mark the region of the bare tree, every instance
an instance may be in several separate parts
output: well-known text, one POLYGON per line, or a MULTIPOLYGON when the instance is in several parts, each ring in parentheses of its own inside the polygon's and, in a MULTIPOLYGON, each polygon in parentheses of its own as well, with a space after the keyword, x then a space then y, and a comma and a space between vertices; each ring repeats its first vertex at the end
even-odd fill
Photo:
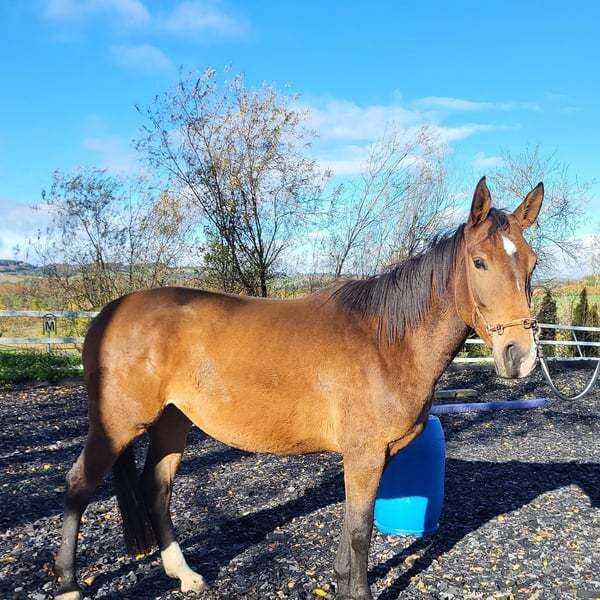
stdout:
POLYGON ((448 227, 454 205, 453 196, 448 193, 445 165, 445 147, 430 129, 425 127, 415 132, 394 130, 372 145, 364 168, 358 177, 338 187, 333 197, 328 226, 329 234, 329 251, 335 276, 339 277, 347 270, 367 276, 391 263, 419 252, 435 234, 448 227))
POLYGON ((185 255, 192 229, 180 200, 165 192, 157 194, 142 180, 124 180, 99 169, 89 169, 70 174, 55 172, 50 190, 42 192, 41 208, 50 212, 51 222, 47 230, 40 234, 36 248, 48 278, 62 294, 62 300, 66 305, 81 308, 97 308, 124 294, 135 290, 168 285, 179 260, 185 255))
POLYGON ((267 85, 255 90, 247 89, 242 75, 221 83, 214 70, 208 69, 200 78, 192 74, 182 79, 176 87, 156 99, 150 107, 140 111, 147 121, 136 145, 153 167, 168 175, 171 185, 188 196, 197 208, 210 232, 211 242, 218 244, 219 260, 229 262, 237 284, 248 294, 267 296, 268 282, 281 255, 301 229, 314 209, 323 178, 315 162, 305 155, 314 134, 303 127, 304 114, 290 107, 293 100, 267 85))
POLYGON ((593 182, 583 182, 571 174, 569 165, 557 159, 555 153, 544 153, 539 145, 527 147, 520 153, 503 152, 503 165, 489 178, 496 191, 496 197, 505 202, 507 206, 520 202, 530 189, 540 181, 544 182, 545 194, 544 205, 536 226, 529 229, 527 234, 538 255, 542 272, 549 268, 554 253, 557 249, 567 257, 576 258, 581 251, 581 245, 576 236, 576 230, 582 215, 582 210, 593 182))
POLYGON ((591 254, 591 263, 593 274, 600 276, 600 233, 593 235, 592 237, 590 246, 591 254))
POLYGON ((240 293, 244 291, 236 272, 230 251, 228 246, 208 228, 205 232, 206 243, 200 248, 201 256, 201 264, 199 282, 202 287, 230 293, 240 293))

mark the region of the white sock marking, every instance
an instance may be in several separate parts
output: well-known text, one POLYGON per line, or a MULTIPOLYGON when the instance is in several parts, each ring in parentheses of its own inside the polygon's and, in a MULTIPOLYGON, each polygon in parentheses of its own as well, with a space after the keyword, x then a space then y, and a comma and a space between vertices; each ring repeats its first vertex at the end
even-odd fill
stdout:
POLYGON ((189 567, 177 542, 172 542, 165 550, 161 551, 161 557, 166 574, 170 577, 180 579, 181 583, 182 591, 202 591, 205 586, 204 578, 189 567))

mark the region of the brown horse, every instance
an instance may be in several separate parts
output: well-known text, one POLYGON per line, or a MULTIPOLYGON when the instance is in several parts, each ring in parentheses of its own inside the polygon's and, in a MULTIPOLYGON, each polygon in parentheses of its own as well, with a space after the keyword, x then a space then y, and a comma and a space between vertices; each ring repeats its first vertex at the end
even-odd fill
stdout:
POLYGON ((217 440, 248 451, 296 454, 327 451, 342 453, 345 479, 345 516, 335 566, 338 598, 357 600, 372 599, 367 580, 367 563, 373 520, 373 504, 385 462, 422 432, 436 383, 473 328, 492 347, 498 374, 507 377, 525 377, 534 368, 536 358, 529 308, 529 281, 537 259, 521 233, 536 220, 544 196, 540 183, 511 215, 493 208, 484 178, 476 187, 468 222, 451 235, 435 241, 428 250, 371 279, 347 282, 303 298, 290 300, 259 299, 180 288, 163 288, 131 294, 107 305, 92 324, 86 338, 83 357, 89 400, 89 430, 85 447, 68 475, 62 541, 55 565, 61 600, 81 598, 75 577, 76 544, 81 517, 100 481, 112 467, 128 546, 136 552, 150 552, 156 536, 166 574, 181 581, 181 590, 203 591, 205 580, 188 566, 176 540, 169 512, 171 488, 192 423, 217 440), (131 442, 146 430, 151 440, 141 480, 136 474, 131 442))

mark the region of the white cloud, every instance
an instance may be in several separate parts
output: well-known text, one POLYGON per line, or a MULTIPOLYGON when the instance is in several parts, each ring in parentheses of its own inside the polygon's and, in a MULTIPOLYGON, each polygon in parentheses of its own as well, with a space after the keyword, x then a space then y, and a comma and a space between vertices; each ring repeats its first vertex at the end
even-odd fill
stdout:
POLYGON ((148 24, 151 19, 150 13, 140 0, 45 0, 44 16, 56 21, 65 21, 82 20, 101 15, 114 19, 119 25, 130 27, 139 27, 148 24))
POLYGON ((561 114, 571 114, 582 111, 581 110, 581 108, 577 106, 565 106, 560 109, 561 114))
MULTIPOLYGON (((67 23, 71 25, 76 21, 82 22, 100 17, 108 18, 114 25, 124 28, 132 28, 143 29, 151 33, 164 33, 196 37, 210 35, 215 35, 223 37, 239 37, 245 35, 249 29, 248 24, 243 20, 226 12, 220 6, 218 0, 185 0, 175 4, 171 10, 153 13, 147 7, 142 0, 44 0, 43 15, 56 23, 67 23)), ((73 37, 73 32, 69 31, 69 39, 73 37)))
POLYGON ((389 105, 374 105, 362 107, 350 101, 340 100, 330 100, 321 105, 317 103, 300 107, 308 110, 308 126, 316 130, 322 138, 330 140, 372 140, 382 136, 391 124, 402 127, 416 126, 423 121, 423 116, 420 112, 407 109, 397 104, 389 105))
POLYGON ((576 99, 569 95, 563 94, 562 93, 546 92, 545 97, 548 102, 561 114, 567 115, 579 112, 583 109, 577 104, 576 99))
POLYGON ((420 99, 414 102, 414 106, 424 109, 454 111, 509 111, 518 110, 541 111, 540 104, 527 102, 488 102, 474 101, 463 99, 450 97, 428 96, 420 99))
POLYGON ((334 99, 323 101, 316 100, 299 105, 299 109, 307 111, 307 126, 317 132, 318 139, 315 145, 315 156, 323 168, 329 169, 336 175, 352 175, 361 171, 369 154, 371 144, 384 136, 390 129, 403 131, 409 136, 417 132, 420 127, 428 126, 433 136, 439 140, 440 144, 449 144, 477 134, 507 129, 507 126, 484 123, 469 123, 453 126, 446 126, 439 122, 439 118, 424 110, 420 110, 414 106, 408 108, 400 103, 401 99, 396 97, 395 102, 387 105, 377 105, 361 106, 350 101, 334 99))
POLYGON ((120 45, 112 46, 110 51, 115 63, 124 68, 140 71, 149 74, 153 74, 157 72, 167 73, 173 71, 174 66, 171 60, 164 52, 155 46, 144 44, 139 45, 120 45))
POLYGON ((408 109, 398 104, 361 106, 349 101, 339 100, 330 100, 323 104, 317 103, 300 105, 299 109, 308 111, 307 125, 318 133, 320 138, 327 140, 364 141, 372 141, 383 136, 391 127, 405 129, 415 128, 425 125, 430 125, 433 131, 442 137, 446 141, 455 141, 477 133, 502 129, 507 127, 492 124, 472 123, 451 127, 442 126, 432 119, 431 115, 425 112, 413 109, 408 109))
POLYGON ((475 155, 471 164, 475 169, 479 169, 494 168, 501 166, 504 162, 501 156, 493 155, 488 155, 484 152, 479 152, 475 154, 475 155))
POLYGON ((192 35, 210 33, 215 33, 227 37, 236 37, 247 32, 247 24, 227 14, 214 3, 200 0, 188 0, 177 5, 170 14, 165 15, 160 21, 159 27, 171 33, 192 35))
POLYGON ((442 142, 449 143, 461 140, 476 134, 505 130, 510 127, 492 124, 472 123, 459 126, 454 126, 452 127, 436 125, 431 126, 431 129, 434 134, 437 134, 442 142))
POLYGON ((318 150, 315 157, 321 168, 329 170, 337 176, 342 176, 353 175, 361 172, 364 167, 369 154, 370 144, 358 145, 349 144, 331 149, 318 150))
POLYGON ((581 251, 575 258, 567 255, 556 247, 550 247, 551 258, 545 264, 544 276, 553 277, 565 279, 573 279, 592 274, 594 270, 592 261, 593 257, 597 252, 597 239, 596 234, 584 234, 576 237, 577 242, 581 245, 581 251))
POLYGON ((462 99, 447 97, 426 97, 419 100, 415 101, 414 105, 427 109, 457 110, 460 111, 471 111, 486 110, 494 108, 495 104, 487 102, 476 102, 462 99))
POLYGON ((35 210, 30 206, 6 197, 0 197, 0 213, 3 217, 0 221, 0 259, 28 259, 25 253, 30 242, 35 240, 37 236, 37 231, 45 229, 48 223, 48 213, 43 210, 35 210), (17 247, 21 250, 17 256, 15 251, 17 247))
POLYGON ((136 155, 133 148, 124 138, 114 135, 107 136, 91 136, 84 139, 83 145, 86 149, 97 154, 97 165, 108 170, 113 173, 128 174, 139 172, 140 166, 136 155))

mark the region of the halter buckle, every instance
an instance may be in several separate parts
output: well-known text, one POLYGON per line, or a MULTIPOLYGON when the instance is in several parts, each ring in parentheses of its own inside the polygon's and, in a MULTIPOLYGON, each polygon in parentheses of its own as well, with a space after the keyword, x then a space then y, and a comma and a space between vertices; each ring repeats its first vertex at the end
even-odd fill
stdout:
POLYGON ((518 320, 512 321, 505 323, 499 323, 495 325, 491 326, 487 326, 487 331, 491 334, 495 333, 498 335, 502 335, 506 328, 520 325, 524 327, 524 329, 532 329, 537 330, 538 326, 537 319, 533 318, 524 318, 518 320))

